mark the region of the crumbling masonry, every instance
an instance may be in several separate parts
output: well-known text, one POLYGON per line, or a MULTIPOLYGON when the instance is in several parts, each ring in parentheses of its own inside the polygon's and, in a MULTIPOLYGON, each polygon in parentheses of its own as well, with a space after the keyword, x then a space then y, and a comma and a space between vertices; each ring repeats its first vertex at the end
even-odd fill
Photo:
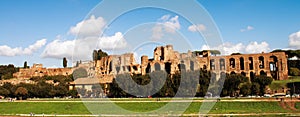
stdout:
POLYGON ((285 53, 283 52, 261 53, 257 54, 245 54, 222 56, 212 56, 209 50, 198 53, 194 53, 190 51, 186 53, 180 53, 173 50, 173 45, 168 45, 164 46, 156 47, 154 51, 154 58, 150 59, 146 56, 141 56, 141 64, 136 64, 133 53, 129 53, 121 55, 110 55, 94 62, 95 66, 95 76, 99 77, 101 82, 106 83, 110 83, 112 80, 112 78, 105 78, 115 76, 118 74, 126 73, 135 74, 140 74, 144 75, 151 72, 159 70, 164 70, 170 74, 174 74, 183 70, 187 71, 192 70, 206 69, 211 71, 219 75, 223 73, 235 74, 239 73, 246 76, 251 79, 256 75, 266 75, 271 77, 276 80, 288 79, 287 57, 285 53))

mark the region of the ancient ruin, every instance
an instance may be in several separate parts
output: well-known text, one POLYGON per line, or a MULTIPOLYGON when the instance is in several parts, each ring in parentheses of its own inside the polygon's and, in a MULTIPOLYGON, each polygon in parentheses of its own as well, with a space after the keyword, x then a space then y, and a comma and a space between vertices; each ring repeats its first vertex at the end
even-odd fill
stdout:
POLYGON ((183 70, 189 71, 190 70, 194 70, 205 69, 215 73, 218 76, 223 73, 234 74, 238 73, 246 76, 251 79, 256 75, 266 75, 271 77, 275 80, 281 80, 289 78, 288 77, 287 55, 283 52, 262 53, 256 54, 241 54, 222 56, 213 56, 209 50, 200 52, 195 52, 189 51, 186 53, 181 53, 174 51, 172 45, 166 45, 154 48, 154 58, 150 60, 148 56, 141 56, 141 64, 137 64, 134 57, 134 53, 128 53, 121 55, 111 55, 103 57, 99 60, 88 63, 89 68, 90 72, 90 76, 95 76, 100 79, 100 83, 110 83, 114 77, 118 74, 126 73, 135 74, 139 74, 144 75, 151 72, 159 70, 165 70, 169 74, 174 74, 183 70))
POLYGON ((63 76, 71 75, 72 73, 72 69, 70 68, 44 68, 42 64, 32 64, 34 65, 30 68, 20 68, 19 72, 13 74, 13 77, 16 78, 23 78, 27 79, 33 77, 51 76, 60 75, 65 75, 63 76))

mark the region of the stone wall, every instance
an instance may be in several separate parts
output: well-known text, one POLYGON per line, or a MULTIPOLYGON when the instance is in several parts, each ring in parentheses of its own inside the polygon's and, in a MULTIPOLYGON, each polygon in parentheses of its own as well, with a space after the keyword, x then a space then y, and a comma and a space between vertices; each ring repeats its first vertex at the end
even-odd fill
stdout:
POLYGON ((42 64, 32 64, 34 65, 30 68, 20 68, 19 72, 13 74, 13 77, 16 78, 24 78, 39 77, 46 76, 44 75, 51 76, 60 75, 64 75, 66 76, 72 74, 72 69, 70 68, 44 68, 42 64))
POLYGON ((134 57, 133 53, 129 53, 121 55, 110 55, 94 62, 94 63, 89 65, 92 67, 95 66, 95 77, 100 78, 100 81, 108 83, 112 81, 114 77, 118 74, 128 73, 133 74, 139 74, 144 75, 151 72, 159 70, 165 70, 169 74, 174 74, 183 70, 187 71, 203 69, 209 70, 213 72, 218 76, 222 73, 234 74, 239 73, 248 77, 252 78, 256 75, 266 75, 278 80, 288 79, 288 74, 287 57, 284 52, 265 53, 253 54, 227 55, 229 56, 214 56, 208 51, 204 51, 200 54, 193 54, 193 52, 189 51, 186 53, 180 53, 173 50, 173 45, 168 45, 154 48, 153 58, 151 59, 147 56, 141 56, 141 64, 137 64, 134 57))

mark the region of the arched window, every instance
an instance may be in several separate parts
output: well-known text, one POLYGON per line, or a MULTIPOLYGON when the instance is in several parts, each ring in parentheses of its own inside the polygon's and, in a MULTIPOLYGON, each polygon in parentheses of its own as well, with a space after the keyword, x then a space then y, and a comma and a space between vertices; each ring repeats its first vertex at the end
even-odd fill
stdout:
POLYGON ((249 69, 252 70, 253 70, 254 66, 253 65, 253 57, 249 57, 249 69))
POLYGON ((220 70, 225 70, 225 59, 222 58, 219 60, 220 64, 220 70))
POLYGON ((261 56, 259 58, 259 68, 262 69, 264 68, 264 58, 265 57, 261 56))
POLYGON ((242 57, 240 57, 240 70, 244 70, 244 58, 242 57))
POLYGON ((161 70, 161 67, 159 63, 155 63, 154 68, 155 66, 155 71, 157 71, 161 70))
POLYGON ((234 58, 230 58, 229 62, 230 60, 230 66, 231 68, 235 68, 235 59, 234 58))

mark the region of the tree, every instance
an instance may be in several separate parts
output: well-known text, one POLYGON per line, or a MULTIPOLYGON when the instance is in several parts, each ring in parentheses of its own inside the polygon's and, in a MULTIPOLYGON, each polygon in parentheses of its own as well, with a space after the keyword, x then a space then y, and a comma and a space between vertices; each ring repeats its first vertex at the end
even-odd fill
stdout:
POLYGON ((27 61, 24 62, 24 67, 22 68, 26 68, 24 69, 29 68, 27 64, 27 61))
POLYGON ((5 97, 9 96, 10 92, 10 91, 5 88, 1 87, 0 88, 0 94, 1 96, 5 96, 5 97))
POLYGON ((260 85, 258 83, 254 82, 253 81, 251 88, 251 94, 254 95, 258 95, 260 92, 260 85))
POLYGON ((18 87, 16 91, 15 90, 15 95, 19 97, 21 97, 21 99, 24 99, 22 98, 28 94, 28 90, 26 88, 22 87, 18 87))
POLYGON ((258 83, 260 87, 260 91, 259 92, 261 93, 259 93, 261 96, 264 95, 266 86, 271 84, 273 80, 272 78, 265 75, 258 75, 260 76, 255 76, 253 80, 253 82, 258 83))
POLYGON ((220 55, 222 53, 218 50, 210 50, 211 54, 215 56, 218 55, 220 55))
POLYGON ((104 57, 108 56, 108 54, 100 49, 98 51, 96 50, 93 51, 93 55, 92 56, 94 61, 99 60, 101 60, 102 57, 104 57))
POLYGON ((289 71, 289 75, 296 76, 300 75, 300 70, 297 68, 295 68, 291 67, 289 71))
POLYGON ((242 83, 240 87, 240 94, 242 94, 244 96, 250 95, 251 93, 251 88, 252 84, 249 82, 245 83, 242 83))
POLYGON ((66 68, 67 66, 67 60, 65 56, 63 59, 63 67, 66 68))

